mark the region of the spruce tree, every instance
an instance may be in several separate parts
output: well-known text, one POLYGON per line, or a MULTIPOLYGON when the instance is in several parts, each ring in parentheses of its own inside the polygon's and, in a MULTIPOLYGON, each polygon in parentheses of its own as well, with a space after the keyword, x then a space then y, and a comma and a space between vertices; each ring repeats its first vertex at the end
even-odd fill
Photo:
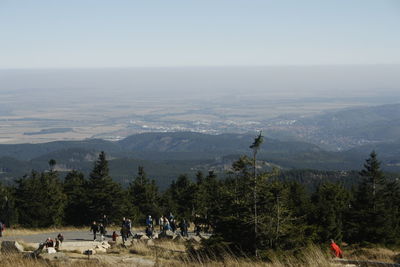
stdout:
POLYGON ((106 154, 102 151, 99 156, 90 175, 86 190, 88 198, 88 216, 87 220, 91 221, 100 219, 103 215, 107 215, 111 221, 119 221, 124 216, 125 204, 123 191, 120 185, 112 180, 112 179, 109 175, 108 161, 106 159, 106 154))
POLYGON ((390 222, 390 211, 385 206, 388 201, 387 194, 387 184, 386 179, 380 167, 380 163, 377 159, 377 154, 373 151, 364 164, 364 168, 360 173, 362 180, 357 189, 352 204, 352 208, 349 212, 348 226, 349 232, 349 239, 356 242, 381 243, 385 243, 389 240, 391 235, 390 222))
POLYGON ((82 225, 89 224, 90 220, 81 214, 86 214, 88 205, 87 200, 88 202, 86 191, 86 181, 84 177, 83 173, 74 170, 66 175, 64 182, 63 189, 65 194, 67 198, 65 210, 65 223, 68 225, 73 225, 77 226, 82 225))
POLYGON ((62 224, 66 197, 63 191, 61 181, 59 180, 57 172, 48 172, 38 173, 33 171, 30 176, 26 176, 18 180, 17 181, 17 185, 15 193, 16 197, 16 205, 18 212, 19 223, 25 226, 32 227, 45 227, 62 224))
POLYGON ((138 221, 144 222, 147 215, 151 215, 154 217, 160 216, 160 211, 158 205, 159 196, 158 195, 158 189, 156 185, 154 180, 148 179, 143 167, 139 165, 138 169, 138 173, 136 177, 130 184, 128 189, 130 201, 133 206, 138 209, 138 221))
POLYGON ((311 223, 316 226, 317 236, 317 241, 324 243, 331 239, 341 242, 344 234, 344 217, 349 207, 350 196, 348 191, 341 185, 328 182, 318 186, 316 191, 312 196, 312 203, 313 205, 311 219, 311 223))

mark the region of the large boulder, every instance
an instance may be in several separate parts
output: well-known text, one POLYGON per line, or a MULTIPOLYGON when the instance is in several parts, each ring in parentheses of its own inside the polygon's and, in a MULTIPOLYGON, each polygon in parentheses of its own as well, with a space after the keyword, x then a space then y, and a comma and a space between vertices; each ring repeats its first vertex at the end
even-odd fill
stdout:
POLYGON ((16 241, 2 241, 1 246, 1 252, 4 253, 22 253, 24 250, 23 246, 21 245, 16 241))
POLYGON ((54 247, 49 247, 45 249, 45 253, 49 254, 56 253, 57 253, 57 252, 54 247))

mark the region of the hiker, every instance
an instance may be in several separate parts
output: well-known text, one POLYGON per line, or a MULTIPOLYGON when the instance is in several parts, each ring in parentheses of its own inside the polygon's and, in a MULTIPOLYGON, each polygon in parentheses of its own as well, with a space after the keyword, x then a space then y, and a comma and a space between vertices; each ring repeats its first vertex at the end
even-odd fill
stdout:
POLYGON ((147 236, 150 238, 152 238, 153 232, 153 230, 151 226, 146 226, 146 231, 145 229, 146 235, 147 236))
POLYGON ((54 241, 49 237, 48 237, 45 242, 45 246, 46 248, 53 247, 54 247, 54 241))
POLYGON ((201 229, 201 225, 200 224, 196 224, 198 225, 195 225, 195 232, 196 236, 200 236, 201 229))
POLYGON ((126 223, 127 233, 127 237, 132 236, 133 236, 132 229, 132 224, 131 219, 128 219, 126 223))
POLYGON ((59 250, 61 244, 61 241, 57 238, 55 238, 55 246, 54 247, 56 251, 60 251, 59 250))
POLYGON ((91 226, 90 231, 94 232, 93 233, 93 241, 96 241, 96 235, 98 231, 99 233, 99 228, 97 224, 96 225, 96 221, 93 221, 93 222, 91 226))
POLYGON ((335 256, 335 257, 342 258, 343 256, 342 250, 340 248, 334 241, 332 238, 331 241, 330 247, 332 251, 335 256))
POLYGON ((148 215, 146 219, 146 226, 152 229, 153 229, 153 221, 151 215, 148 215))
POLYGON ((60 233, 57 235, 57 239, 62 243, 64 240, 64 236, 60 233))
POLYGON ((125 242, 127 240, 128 234, 128 230, 127 221, 125 217, 123 217, 123 221, 122 221, 120 233, 122 237, 123 242, 125 242))
POLYGON ((99 230, 101 237, 101 241, 104 241, 104 237, 106 233, 104 225, 101 223, 99 226, 99 230))
POLYGON ((115 242, 118 236, 119 235, 115 232, 117 231, 113 231, 112 237, 112 241, 114 241, 115 242))
POLYGON ((2 234, 5 228, 5 226, 0 219, 0 237, 2 237, 2 234))
POLYGON ((175 233, 177 227, 176 226, 176 221, 173 217, 170 221, 170 225, 171 231, 175 233))
POLYGON ((188 224, 187 224, 185 219, 183 219, 180 224, 181 234, 183 236, 189 237, 188 236, 188 224))
POLYGON ((172 230, 170 224, 169 220, 166 218, 164 218, 164 231, 172 230))
POLYGON ((164 215, 162 215, 159 220, 159 223, 160 231, 163 231, 164 229, 164 215))
POLYGON ((107 232, 107 228, 109 224, 108 217, 104 214, 102 219, 102 223, 105 231, 105 235, 107 232))

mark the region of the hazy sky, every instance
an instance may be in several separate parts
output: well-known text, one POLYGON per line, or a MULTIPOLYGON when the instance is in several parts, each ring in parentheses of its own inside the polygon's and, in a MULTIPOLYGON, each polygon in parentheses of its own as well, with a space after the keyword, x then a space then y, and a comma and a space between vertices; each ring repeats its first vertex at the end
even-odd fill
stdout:
POLYGON ((126 1, 78 0, 59 1, 52 0, 0 0, 0 68, 63 68, 88 67, 168 66, 199 66, 278 65, 363 64, 400 64, 400 0, 337 0, 333 1, 317 0, 268 1, 264 0, 133 0, 126 1))

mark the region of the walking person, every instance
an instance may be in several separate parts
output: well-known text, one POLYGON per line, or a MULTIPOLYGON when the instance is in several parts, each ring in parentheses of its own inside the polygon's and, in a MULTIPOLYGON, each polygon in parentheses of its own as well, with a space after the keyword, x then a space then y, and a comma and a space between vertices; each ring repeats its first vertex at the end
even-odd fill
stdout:
POLYGON ((107 215, 104 214, 102 219, 102 223, 104 228, 105 234, 107 233, 107 228, 109 224, 109 221, 107 215))
POLYGON ((188 237, 188 225, 185 219, 183 219, 180 224, 181 235, 185 237, 188 237))
POLYGON ((132 223, 131 219, 128 219, 126 225, 127 227, 128 237, 131 236, 133 237, 132 228, 132 223))
POLYGON ((101 241, 104 241, 104 237, 106 233, 106 231, 104 225, 101 223, 99 226, 99 230, 101 237, 101 241))
POLYGON ((153 229, 153 221, 151 215, 148 215, 146 219, 146 226, 149 228, 153 229))
POLYGON ((160 233, 161 232, 163 232, 164 228, 164 215, 162 215, 159 220, 160 233))
POLYGON ((2 237, 3 232, 5 228, 3 223, 0 219, 0 237, 2 237))
POLYGON ((91 226, 90 231, 94 232, 93 233, 93 241, 96 241, 96 235, 99 231, 99 228, 96 222, 97 221, 93 221, 92 225, 91 226))

